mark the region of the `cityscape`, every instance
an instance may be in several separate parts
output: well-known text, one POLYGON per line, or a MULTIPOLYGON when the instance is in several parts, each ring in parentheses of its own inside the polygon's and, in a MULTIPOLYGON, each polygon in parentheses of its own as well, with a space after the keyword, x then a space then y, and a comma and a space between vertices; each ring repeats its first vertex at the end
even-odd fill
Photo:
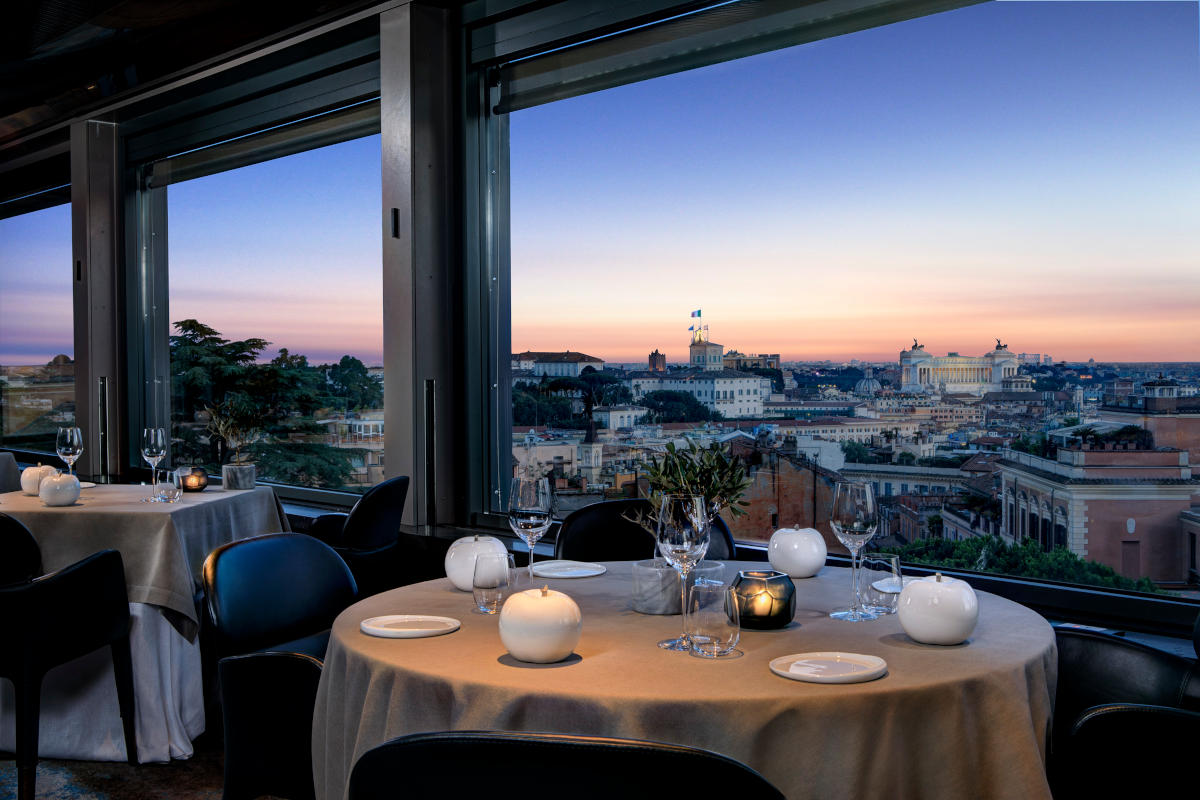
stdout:
POLYGON ((573 351, 526 351, 512 355, 514 464, 537 463, 555 480, 560 515, 592 502, 646 492, 645 468, 672 443, 724 447, 744 461, 752 478, 749 514, 725 519, 739 541, 765 541, 779 526, 823 528, 831 550, 841 549, 827 529, 827 503, 833 481, 845 477, 873 484, 885 518, 875 546, 903 549, 921 561, 972 559, 962 566, 984 568, 1001 564, 1008 550, 1023 546, 1040 554, 1067 553, 1076 556, 1038 576, 1146 590, 1188 592, 1197 581, 1196 547, 1200 528, 1200 485, 1190 467, 1200 455, 1200 363, 1063 362, 1046 352, 1017 352, 1001 339, 974 352, 935 353, 915 338, 890 361, 783 361, 778 353, 745 353, 718 343, 707 324, 693 324, 687 332, 688 363, 671 363, 655 348, 643 364, 609 363, 597 356, 573 351))

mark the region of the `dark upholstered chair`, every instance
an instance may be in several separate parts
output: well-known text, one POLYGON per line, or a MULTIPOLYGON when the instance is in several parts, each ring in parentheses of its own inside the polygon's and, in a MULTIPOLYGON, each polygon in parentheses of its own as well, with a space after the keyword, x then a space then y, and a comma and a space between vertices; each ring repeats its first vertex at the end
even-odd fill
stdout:
POLYGON ((366 752, 353 767, 349 783, 349 800, 392 800, 402 794, 406 797, 445 797, 449 780, 454 796, 523 800, 536 793, 536 787, 570 787, 566 794, 573 798, 673 797, 693 778, 701 796, 763 799, 783 798, 782 794, 758 773, 743 764, 713 752, 683 746, 635 740, 534 733, 467 731, 417 734, 395 739, 366 752), (534 767, 531 773, 513 766, 534 767))
POLYGON ((401 476, 386 480, 371 488, 361 497, 348 514, 325 514, 313 521, 308 533, 331 546, 345 559, 355 577, 361 596, 369 596, 402 584, 396 581, 396 572, 400 567, 401 553, 397 545, 402 517, 410 482, 409 476, 401 476))
MULTIPOLYGON (((648 500, 640 498, 600 502, 578 509, 567 516, 561 524, 555 544, 555 558, 584 561, 642 560, 656 556, 655 537, 637 523, 629 520, 640 515, 644 518, 653 520, 653 508, 648 500)), ((724 520, 718 517, 712 522, 709 548, 705 558, 712 560, 728 560, 734 557, 734 546, 731 533, 724 520)))
POLYGON ((28 581, 42 574, 40 551, 36 541, 26 526, 18 520, 4 513, 0 513, 0 586, 20 582, 28 581))
MULTIPOLYGON (((1114 705, 1152 706, 1200 711, 1200 672, 1195 661, 1105 633, 1057 626, 1058 676, 1049 771, 1056 795, 1073 796, 1079 781, 1088 780, 1085 774, 1106 763, 1093 752, 1077 750, 1081 743, 1093 739, 1086 729, 1083 738, 1075 735, 1075 727, 1092 708, 1114 705)), ((1115 713, 1087 724, 1096 726, 1095 730, 1108 730, 1128 719, 1132 729, 1153 719, 1130 712, 1124 716, 1115 713)), ((1121 747, 1115 740, 1111 747, 1121 747)))
POLYGON ((311 755, 311 725, 317 687, 333 619, 357 598, 355 581, 343 559, 327 545, 304 534, 275 534, 229 543, 211 552, 203 567, 208 628, 218 665, 225 750, 224 800, 240 800, 266 794, 298 800, 314 797, 311 755))
POLYGON ((1059 781, 1055 793, 1056 800, 1076 798, 1083 800, 1114 797, 1170 797, 1189 791, 1184 787, 1194 784, 1196 746, 1200 739, 1200 712, 1155 705, 1116 703, 1091 707, 1078 718, 1069 734, 1066 751, 1069 762, 1064 765, 1064 779, 1059 781))
POLYGON ((50 574, 0 587, 0 675, 14 684, 18 785, 18 800, 33 800, 36 777, 41 689, 43 677, 52 668, 109 645, 111 649, 119 705, 129 763, 137 764, 133 675, 129 642, 130 616, 123 564, 119 552, 107 549, 50 574), (71 635, 62 634, 62 621, 70 620, 71 635))

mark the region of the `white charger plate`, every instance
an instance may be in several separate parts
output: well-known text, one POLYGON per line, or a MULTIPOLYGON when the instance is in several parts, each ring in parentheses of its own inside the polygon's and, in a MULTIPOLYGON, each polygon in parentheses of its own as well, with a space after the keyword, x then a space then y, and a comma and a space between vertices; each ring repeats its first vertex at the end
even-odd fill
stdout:
POLYGON ((447 617, 424 615, 386 615, 363 620, 360 624, 360 630, 368 635, 386 638, 419 638, 443 635, 457 631, 461 624, 459 620, 447 617))
POLYGON ((97 484, 93 482, 81 481, 80 484, 80 488, 83 489, 95 488, 97 484))
POLYGON ((877 656, 840 652, 812 652, 783 656, 773 659, 769 665, 772 672, 785 678, 805 682, 842 684, 871 681, 887 674, 887 663, 877 656), (798 669, 793 672, 792 665, 798 665, 798 669))
POLYGON ((591 577, 601 575, 607 571, 606 567, 601 564, 566 560, 550 560, 552 561, 535 562, 533 566, 533 574, 538 577, 547 578, 576 578, 591 577))

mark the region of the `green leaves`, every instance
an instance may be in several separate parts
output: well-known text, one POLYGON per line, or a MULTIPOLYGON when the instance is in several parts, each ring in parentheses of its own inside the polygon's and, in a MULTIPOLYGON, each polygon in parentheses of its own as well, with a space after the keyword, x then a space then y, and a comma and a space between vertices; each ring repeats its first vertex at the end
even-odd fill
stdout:
POLYGON ((751 482, 741 461, 728 454, 723 446, 715 443, 707 448, 700 447, 694 440, 689 440, 687 450, 678 450, 673 443, 668 443, 662 459, 652 457, 647 473, 652 492, 649 499, 657 511, 663 494, 683 494, 702 495, 714 514, 727 507, 733 516, 745 515, 744 508, 750 505, 742 497, 751 482))

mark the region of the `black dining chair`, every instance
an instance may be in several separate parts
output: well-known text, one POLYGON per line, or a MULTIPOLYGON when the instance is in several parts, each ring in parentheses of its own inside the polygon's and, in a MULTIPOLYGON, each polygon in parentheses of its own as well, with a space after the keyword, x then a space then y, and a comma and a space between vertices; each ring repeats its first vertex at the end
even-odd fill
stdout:
POLYGON ((1080 746, 1094 741, 1092 730, 1109 731, 1128 721, 1130 736, 1135 736, 1140 727, 1156 718, 1137 710, 1146 707, 1200 711, 1200 671, 1195 660, 1169 653, 1107 633, 1057 625, 1055 631, 1058 653, 1058 676, 1048 771, 1056 796, 1076 796, 1075 790, 1088 779, 1086 773, 1104 763, 1090 750, 1079 750, 1080 746), (1084 722, 1094 708, 1113 706, 1132 708, 1127 711, 1114 710, 1084 722), (1081 721, 1085 725, 1082 735, 1075 731, 1081 721))
POLYGON ((365 752, 353 767, 348 785, 348 800, 393 800, 401 790, 406 797, 444 797, 450 779, 456 797, 476 796, 512 800, 528 798, 532 788, 513 769, 514 765, 536 764, 536 784, 543 787, 568 787, 571 798, 669 797, 679 794, 681 776, 695 776, 704 796, 783 800, 784 795, 756 771, 721 754, 685 746, 638 740, 556 734, 477 731, 460 731, 416 734, 394 739, 365 752))
MULTIPOLYGON (((582 507, 569 514, 562 522, 555 543, 555 558, 590 562, 603 561, 640 560, 656 556, 655 536, 635 520, 640 519, 654 523, 653 505, 643 498, 599 502, 582 507)), ((716 517, 711 524, 709 548, 705 557, 710 560, 729 560, 734 558, 735 549, 731 532, 722 518, 716 517)))
POLYGON ((1069 734, 1066 752, 1069 762, 1055 785, 1055 800, 1093 800, 1112 797, 1168 797, 1187 791, 1185 786, 1194 785, 1196 744, 1200 741, 1200 712, 1155 705, 1115 703, 1090 707, 1076 720, 1069 734))
POLYGON ((224 800, 244 800, 266 794, 296 800, 314 798, 311 753, 311 727, 316 694, 332 622, 358 596, 355 581, 343 559, 326 544, 305 534, 281 533, 232 542, 215 549, 206 559, 202 573, 210 644, 217 659, 224 735, 224 800))
POLYGON ((402 555, 398 546, 401 523, 410 481, 406 475, 385 480, 369 489, 356 503, 348 514, 339 513, 322 515, 313 520, 308 533, 334 548, 345 560, 355 577, 361 597, 369 596, 400 585, 395 578, 402 555))
POLYGON ((32 534, 22 522, 4 513, 0 513, 0 586, 30 580, 42 574, 40 549, 32 534))
POLYGON ((0 587, 0 676, 12 682, 15 691, 16 755, 18 778, 17 800, 34 799, 38 750, 41 687, 44 676, 51 669, 108 645, 111 650, 128 763, 138 764, 135 725, 135 706, 131 652, 129 643, 130 617, 123 563, 117 550, 105 550, 44 576, 0 587), (70 620, 71 634, 63 635, 61 629, 63 620, 70 620))

